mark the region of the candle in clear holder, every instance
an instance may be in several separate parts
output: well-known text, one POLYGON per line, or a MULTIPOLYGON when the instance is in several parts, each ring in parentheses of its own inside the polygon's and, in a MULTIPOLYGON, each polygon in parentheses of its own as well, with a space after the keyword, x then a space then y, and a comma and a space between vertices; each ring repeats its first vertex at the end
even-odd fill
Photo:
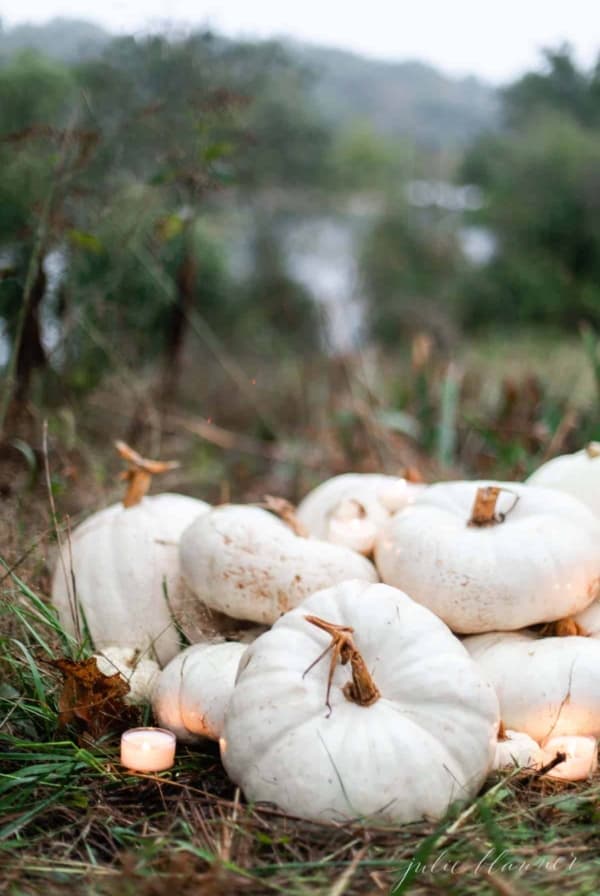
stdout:
POLYGON ((135 728, 124 732, 121 738, 121 764, 132 770, 142 772, 154 772, 166 770, 174 765, 176 738, 173 732, 161 728, 149 727, 147 728, 135 728))
POLYGON ((593 736, 557 736, 547 741, 543 747, 545 763, 551 762, 559 752, 566 754, 566 759, 558 764, 547 773, 548 777, 568 781, 575 781, 587 779, 596 771, 598 763, 598 755, 597 742, 593 736))

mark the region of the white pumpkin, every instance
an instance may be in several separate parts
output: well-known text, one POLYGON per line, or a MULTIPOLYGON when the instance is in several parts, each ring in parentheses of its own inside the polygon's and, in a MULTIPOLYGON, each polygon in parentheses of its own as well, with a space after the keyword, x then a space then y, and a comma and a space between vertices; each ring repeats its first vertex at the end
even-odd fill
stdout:
POLYGON ((173 620, 178 611, 180 580, 178 543, 182 533, 196 517, 208 511, 209 507, 205 502, 181 495, 167 493, 151 497, 144 497, 153 475, 173 468, 178 464, 145 459, 123 442, 116 442, 116 449, 129 466, 122 477, 129 483, 123 501, 94 514, 64 539, 53 576, 52 599, 64 628, 73 635, 87 627, 96 650, 116 646, 133 648, 142 655, 156 658, 162 666, 179 651, 179 636, 173 620))
POLYGON ((511 483, 451 482, 428 486, 414 504, 392 518, 377 538, 374 559, 383 582, 403 589, 442 618, 457 633, 474 633, 496 630, 513 630, 575 614, 590 604, 597 595, 600 579, 600 522, 575 498, 555 491, 511 483))
MULTIPOLYGON (((351 528, 346 542, 342 540, 344 536, 340 532, 339 520, 353 518, 362 520, 378 530, 389 518, 390 514, 412 503, 424 486, 409 482, 403 478, 378 474, 366 474, 348 473, 331 478, 315 488, 300 503, 297 510, 298 519, 314 537, 354 547, 351 528), (355 510, 351 518, 347 514, 353 505, 355 510)), ((372 550, 374 538, 369 544, 363 535, 359 542, 359 552, 367 553, 372 550)))
POLYGON ((497 692, 503 721, 507 728, 524 732, 542 745, 550 737, 564 735, 577 735, 600 736, 600 642, 582 637, 538 637, 530 632, 495 633, 467 637, 463 643, 497 692))
POLYGON ((200 517, 188 528, 181 538, 180 551, 182 573, 188 585, 198 600, 213 609, 236 618, 271 624, 313 592, 351 577, 374 583, 378 577, 373 565, 365 558, 348 548, 297 535, 283 522, 263 509, 248 506, 229 505, 219 507, 200 517))
POLYGON ((350 581, 316 593, 286 615, 248 648, 240 663, 236 684, 226 714, 221 748, 224 765, 232 780, 240 785, 249 801, 271 801, 288 813, 318 821, 338 821, 362 817, 397 823, 442 816, 452 802, 474 797, 492 765, 499 721, 497 697, 459 642, 439 619, 398 590, 379 584, 350 581), (338 649, 326 651, 333 637, 319 625, 331 623, 338 649))
POLYGON ((56 564, 52 587, 52 600, 58 611, 62 625, 72 634, 76 631, 75 613, 79 613, 79 628, 83 629, 84 619, 96 650, 114 645, 133 648, 163 664, 179 652, 179 636, 172 617, 178 612, 180 570, 178 548, 180 536, 193 520, 208 511, 209 505, 189 497, 166 493, 143 499, 131 508, 116 503, 93 515, 73 531, 56 564), (71 569, 75 581, 77 607, 72 600, 71 569))
POLYGON ((376 524, 366 514, 363 505, 353 499, 344 499, 330 516, 326 540, 334 544, 340 544, 366 556, 372 553, 378 531, 376 524))
POLYGON ((498 739, 493 768, 499 770, 518 767, 535 769, 541 767, 544 763, 544 757, 541 747, 527 734, 508 729, 504 731, 504 737, 498 739))
POLYGON ((540 487, 557 489, 581 500, 596 516, 600 518, 600 443, 592 442, 586 448, 575 453, 556 457, 545 463, 529 477, 528 484, 540 487))
POLYGON ((173 659, 162 671, 156 683, 152 699, 153 709, 157 724, 174 732, 180 741, 193 743, 205 738, 218 740, 222 733, 224 714, 232 692, 240 659, 248 645, 235 642, 223 642, 216 644, 196 644, 189 647, 173 659))
POLYGON ((110 676, 117 672, 128 682, 130 690, 125 699, 126 703, 137 704, 150 701, 154 686, 160 672, 160 668, 157 663, 147 657, 139 655, 137 651, 131 648, 114 646, 110 646, 103 649, 101 653, 95 655, 98 669, 105 675, 110 676))

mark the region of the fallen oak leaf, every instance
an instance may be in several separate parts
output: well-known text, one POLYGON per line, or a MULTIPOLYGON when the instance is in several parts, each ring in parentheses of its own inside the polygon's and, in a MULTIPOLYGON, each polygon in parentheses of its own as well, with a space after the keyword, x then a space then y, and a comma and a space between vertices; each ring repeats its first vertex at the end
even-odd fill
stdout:
POLYGON ((124 698, 130 691, 129 685, 119 672, 106 676, 99 670, 94 656, 84 660, 74 661, 63 657, 52 663, 58 669, 63 677, 63 687, 58 699, 59 716, 58 721, 59 727, 75 724, 94 739, 110 733, 117 733, 128 727, 137 720, 137 713, 134 708, 124 703, 124 698))

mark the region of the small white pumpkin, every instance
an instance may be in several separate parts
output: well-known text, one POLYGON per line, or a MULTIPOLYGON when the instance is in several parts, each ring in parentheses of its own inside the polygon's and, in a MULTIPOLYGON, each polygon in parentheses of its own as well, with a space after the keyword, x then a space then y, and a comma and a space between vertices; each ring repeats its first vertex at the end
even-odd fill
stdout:
POLYGON ((518 767, 536 769, 541 767, 544 763, 544 757, 541 747, 527 734, 508 729, 504 731, 504 736, 498 739, 494 762, 494 770, 499 770, 518 767))
POLYGON ((374 532, 387 522, 391 514, 412 503, 424 486, 410 482, 403 478, 378 474, 347 473, 331 478, 313 489, 298 505, 297 518, 312 536, 337 543, 343 543, 365 554, 372 551, 374 540, 365 534, 369 525, 374 532), (359 519, 362 523, 340 528, 339 520, 359 519), (361 533, 358 537, 352 533, 354 529, 361 533), (354 547, 354 540, 358 540, 358 548, 354 547))
POLYGON ((143 465, 156 464, 156 469, 166 466, 139 458, 139 468, 131 460, 130 487, 123 503, 112 505, 94 514, 75 529, 64 542, 55 567, 52 586, 52 601, 58 611, 62 625, 71 635, 87 626, 94 646, 98 650, 114 646, 133 648, 145 656, 155 657, 162 666, 180 650, 179 637, 173 618, 178 612, 180 573, 178 545, 182 534, 192 521, 209 510, 207 503, 182 495, 166 493, 143 498, 143 490, 149 485, 150 473, 143 465), (143 479, 135 480, 137 471, 143 479))
POLYGON ((349 548, 297 535, 283 522, 263 509, 248 506, 226 505, 214 509, 196 520, 183 534, 180 545, 181 569, 186 582, 200 603, 234 618, 271 624, 313 592, 353 577, 369 582, 379 581, 372 563, 349 548))
POLYGON ((574 453, 555 457, 538 468, 527 480, 528 484, 540 487, 557 489, 581 500, 596 516, 600 518, 600 443, 592 442, 584 449, 574 453))
POLYGON ((137 704, 150 701, 154 686, 160 672, 160 668, 157 663, 147 657, 139 655, 137 651, 129 647, 110 646, 103 649, 101 653, 95 655, 98 669, 105 675, 110 676, 117 672, 128 682, 130 690, 125 699, 126 703, 137 704))
POLYGON ((396 589, 351 580, 312 595, 249 646, 240 663, 236 684, 226 714, 221 750, 226 771, 251 801, 271 801, 290 814, 318 821, 339 821, 362 817, 398 823, 442 816, 452 802, 474 797, 493 764, 499 720, 497 697, 459 642, 439 619, 396 589))
POLYGON ((194 743, 204 738, 218 740, 222 733, 224 715, 232 692, 240 659, 248 645, 235 642, 223 642, 215 644, 194 644, 173 659, 162 671, 156 683, 152 699, 153 709, 157 724, 174 732, 180 741, 194 743))
POLYGON ((366 556, 372 553, 378 530, 372 519, 368 518, 362 504, 352 499, 344 499, 330 516, 326 540, 334 544, 340 544, 366 556))
POLYGON ((457 633, 474 633, 496 630, 511 630, 572 615, 586 608, 597 596, 600 579, 600 523, 580 501, 559 492, 513 483, 450 482, 428 486, 414 504, 392 518, 376 540, 375 561, 383 582, 403 589, 442 618, 457 633))
POLYGON ((600 736, 600 642, 582 637, 538 637, 530 632, 494 633, 467 637, 463 643, 484 674, 495 688, 499 699, 502 719, 507 728, 524 732, 542 745, 550 737, 564 735, 577 735, 600 736))

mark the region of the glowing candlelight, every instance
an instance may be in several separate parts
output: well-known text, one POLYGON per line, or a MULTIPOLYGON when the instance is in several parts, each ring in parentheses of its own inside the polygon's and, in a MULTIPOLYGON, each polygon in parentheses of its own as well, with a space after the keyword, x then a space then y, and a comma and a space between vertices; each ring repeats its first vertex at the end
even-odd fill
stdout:
POLYGON ((556 757, 557 753, 566 753, 566 759, 547 772, 548 777, 569 781, 583 780, 589 777, 595 772, 598 763, 597 750, 597 742, 595 738, 584 736, 560 736, 548 740, 543 747, 545 763, 549 763, 556 757))
POLYGON ((367 516, 363 505, 352 499, 341 501, 329 520, 328 531, 328 540, 336 544, 343 545, 365 555, 369 554, 373 549, 377 533, 377 527, 367 516))
POLYGON ((121 764, 134 771, 147 772, 161 771, 170 768, 174 763, 176 736, 165 728, 132 728, 123 734, 121 740, 121 764))

